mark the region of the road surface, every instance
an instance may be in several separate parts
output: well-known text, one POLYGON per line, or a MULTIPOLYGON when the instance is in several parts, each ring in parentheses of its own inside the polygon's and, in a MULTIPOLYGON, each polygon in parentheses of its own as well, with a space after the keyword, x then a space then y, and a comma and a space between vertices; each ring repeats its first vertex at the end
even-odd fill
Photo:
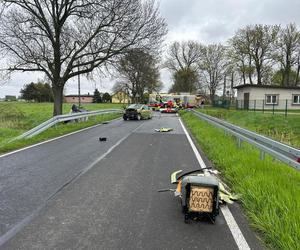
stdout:
POLYGON ((158 193, 157 189, 169 187, 170 173, 178 169, 189 170, 199 168, 199 163, 176 114, 161 114, 156 113, 152 120, 142 121, 126 121, 118 120, 24 150, 0 157, 0 223, 0 249, 232 249, 263 249, 260 243, 250 229, 237 204, 231 205, 228 211, 238 225, 238 229, 220 213, 214 224, 206 220, 185 224, 179 201, 175 199, 171 193, 158 193), (167 133, 158 133, 153 130, 161 127, 173 127, 174 131, 167 133), (237 239, 236 232, 241 232, 243 244, 237 239), (100 142, 98 137, 107 137, 107 142, 100 142))

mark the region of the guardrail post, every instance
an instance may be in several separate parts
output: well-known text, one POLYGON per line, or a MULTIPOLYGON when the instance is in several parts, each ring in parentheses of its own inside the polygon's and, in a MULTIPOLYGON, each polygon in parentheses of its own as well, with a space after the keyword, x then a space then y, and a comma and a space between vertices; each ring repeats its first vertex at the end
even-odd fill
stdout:
POLYGON ((287 117, 287 112, 288 100, 286 99, 285 112, 285 117, 287 117))
POLYGON ((242 140, 239 138, 237 138, 237 144, 238 148, 241 148, 242 144, 242 140))
POLYGON ((265 158, 265 152, 261 150, 260 151, 260 160, 264 160, 265 158))

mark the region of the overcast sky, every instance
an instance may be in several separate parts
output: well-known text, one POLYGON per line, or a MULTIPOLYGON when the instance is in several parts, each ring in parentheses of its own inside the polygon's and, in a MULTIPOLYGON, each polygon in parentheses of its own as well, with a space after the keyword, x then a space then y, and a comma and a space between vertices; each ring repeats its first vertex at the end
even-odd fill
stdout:
MULTIPOLYGON (((167 45, 174 41, 191 40, 196 40, 205 44, 214 43, 226 43, 227 39, 233 36, 236 30, 248 24, 280 24, 284 26, 289 23, 295 23, 300 28, 300 0, 204 0, 159 0, 161 14, 166 20, 169 31, 167 35, 165 44, 167 45)), ((32 81, 36 82, 38 78, 42 80, 43 76, 31 73, 18 73, 5 85, 0 86, 0 98, 6 95, 19 95, 19 91, 23 85, 32 81)), ((85 79, 81 79, 81 93, 93 93, 95 86, 101 91, 109 91, 114 83, 114 79, 105 78, 99 79, 99 78, 94 81, 89 81, 85 79)), ((77 94, 77 77, 67 83, 65 94, 77 94)), ((166 91, 171 84, 170 74, 165 70, 160 74, 166 91)))

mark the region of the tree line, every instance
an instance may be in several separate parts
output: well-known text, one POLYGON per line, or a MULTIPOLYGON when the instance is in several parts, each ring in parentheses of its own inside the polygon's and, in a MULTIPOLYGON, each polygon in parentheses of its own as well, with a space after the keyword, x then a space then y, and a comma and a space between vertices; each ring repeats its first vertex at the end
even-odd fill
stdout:
POLYGON ((284 27, 277 25, 265 25, 259 24, 253 25, 249 25, 236 31, 234 36, 228 40, 225 45, 219 44, 212 44, 204 45, 197 41, 175 42, 170 45, 167 52, 167 56, 164 66, 172 72, 173 82, 169 92, 179 92, 194 91, 197 89, 208 90, 212 101, 213 101, 217 90, 223 89, 223 96, 225 96, 228 88, 230 89, 230 95, 233 96, 233 86, 241 84, 276 85, 289 87, 300 85, 300 33, 295 24, 291 23, 284 27))
POLYGON ((42 102, 53 102, 53 93, 50 84, 39 81, 39 82, 36 83, 32 82, 28 84, 25 84, 21 90, 20 91, 21 95, 20 98, 27 101, 42 102))
MULTIPOLYGON (((45 83, 40 81, 36 83, 32 82, 28 84, 25 84, 21 90, 20 91, 21 94, 20 99, 27 100, 25 101, 44 102, 53 102, 53 99, 54 101, 52 89, 49 83, 45 83)), ((93 99, 92 103, 107 103, 111 102, 112 97, 111 96, 108 92, 102 93, 100 93, 98 89, 94 89, 93 99)))

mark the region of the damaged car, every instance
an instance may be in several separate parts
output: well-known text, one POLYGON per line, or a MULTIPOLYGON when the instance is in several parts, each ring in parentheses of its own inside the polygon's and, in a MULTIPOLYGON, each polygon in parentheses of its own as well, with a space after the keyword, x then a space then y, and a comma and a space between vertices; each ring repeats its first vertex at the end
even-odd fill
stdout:
POLYGON ((152 117, 152 112, 150 108, 146 105, 140 104, 130 104, 125 110, 123 116, 123 118, 125 121, 131 119, 139 120, 146 119, 151 119, 152 117))

